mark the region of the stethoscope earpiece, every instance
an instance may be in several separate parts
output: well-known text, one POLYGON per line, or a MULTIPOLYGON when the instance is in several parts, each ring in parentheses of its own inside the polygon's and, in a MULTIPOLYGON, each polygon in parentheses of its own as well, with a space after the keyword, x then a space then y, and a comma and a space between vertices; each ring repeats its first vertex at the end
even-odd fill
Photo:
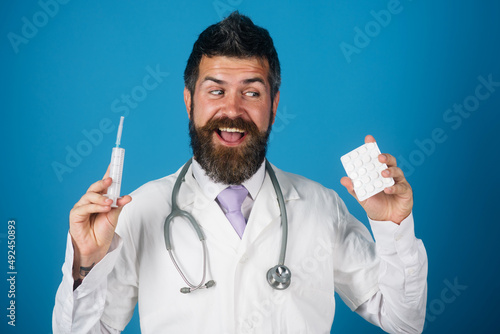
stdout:
POLYGON ((267 279, 269 284, 275 289, 279 290, 283 290, 289 287, 291 280, 291 271, 284 265, 276 265, 270 269, 267 273, 267 279))

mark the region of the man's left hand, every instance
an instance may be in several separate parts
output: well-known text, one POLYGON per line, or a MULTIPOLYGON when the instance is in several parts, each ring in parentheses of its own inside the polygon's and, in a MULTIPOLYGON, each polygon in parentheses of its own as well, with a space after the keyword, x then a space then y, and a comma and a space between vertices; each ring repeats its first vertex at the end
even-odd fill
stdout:
MULTIPOLYGON (((397 224, 401 223, 411 212, 413 204, 413 195, 411 187, 405 178, 402 170, 397 165, 395 157, 385 153, 378 156, 379 161, 386 164, 389 167, 381 173, 383 177, 392 177, 396 183, 393 186, 385 188, 384 191, 377 194, 363 201, 358 201, 364 209, 370 219, 380 221, 391 221, 397 224)), ((357 199, 357 197, 353 189, 353 183, 349 177, 342 177, 341 184, 346 187, 349 193, 357 199)), ((375 142, 374 136, 369 135, 365 137, 365 143, 375 142)))

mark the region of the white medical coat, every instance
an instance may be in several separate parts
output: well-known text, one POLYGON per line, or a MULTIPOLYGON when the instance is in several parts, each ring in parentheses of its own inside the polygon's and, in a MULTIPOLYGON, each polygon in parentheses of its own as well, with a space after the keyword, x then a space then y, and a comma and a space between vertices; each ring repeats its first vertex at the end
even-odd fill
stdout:
MULTIPOLYGON (((277 264, 282 240, 279 208, 271 180, 267 174, 256 198, 241 241, 217 203, 207 199, 194 178, 190 167, 181 186, 177 201, 180 208, 191 213, 205 232, 208 254, 207 280, 212 278, 217 283, 214 287, 183 294, 178 290, 186 285, 175 268, 165 248, 164 229, 165 218, 170 214, 172 189, 178 173, 146 184, 132 194, 133 201, 122 210, 116 232, 124 243, 113 250, 98 264, 75 292, 75 299, 83 298, 77 290, 87 291, 90 284, 101 285, 107 293, 106 297, 97 294, 92 298, 96 309, 104 308, 101 320, 109 326, 122 330, 130 320, 138 300, 142 333, 329 333, 335 312, 334 291, 338 293, 352 311, 379 291, 380 260, 371 236, 366 227, 349 214, 344 204, 335 192, 303 177, 284 172, 274 167, 284 197, 288 218, 288 243, 285 263, 292 272, 291 286, 286 290, 278 291, 270 287, 266 278, 267 270, 277 264)), ((203 275, 202 247, 191 224, 177 217, 171 227, 171 240, 177 260, 190 281, 197 284, 203 275)))

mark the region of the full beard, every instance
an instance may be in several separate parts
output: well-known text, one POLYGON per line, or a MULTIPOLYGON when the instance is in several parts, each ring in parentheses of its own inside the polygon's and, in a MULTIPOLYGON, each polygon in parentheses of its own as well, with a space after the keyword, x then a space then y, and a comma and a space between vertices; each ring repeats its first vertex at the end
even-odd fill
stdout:
POLYGON ((202 127, 196 127, 191 116, 189 123, 189 132, 191 140, 190 146, 192 147, 194 157, 212 180, 216 182, 231 185, 236 185, 241 184, 253 176, 260 167, 266 156, 267 146, 269 135, 271 131, 271 123, 266 131, 260 132, 255 124, 244 120, 240 118, 234 119, 230 119, 226 117, 212 120, 202 127), (232 127, 244 130, 247 137, 243 143, 236 147, 228 147, 214 142, 214 132, 218 131, 222 127, 232 127))

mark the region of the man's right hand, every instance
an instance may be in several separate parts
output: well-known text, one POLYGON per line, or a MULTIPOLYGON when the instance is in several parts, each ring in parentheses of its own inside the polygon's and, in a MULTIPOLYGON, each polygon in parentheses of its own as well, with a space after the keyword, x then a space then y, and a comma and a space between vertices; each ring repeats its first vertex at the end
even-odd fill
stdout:
POLYGON ((117 200, 118 208, 111 208, 112 200, 104 196, 108 188, 112 184, 112 180, 109 176, 109 167, 103 179, 92 184, 87 191, 75 205, 70 213, 70 232, 74 249, 73 276, 75 281, 82 280, 92 268, 97 263, 105 256, 111 244, 113 238, 119 215, 124 205, 128 204, 133 199, 129 196, 123 196, 117 200))

